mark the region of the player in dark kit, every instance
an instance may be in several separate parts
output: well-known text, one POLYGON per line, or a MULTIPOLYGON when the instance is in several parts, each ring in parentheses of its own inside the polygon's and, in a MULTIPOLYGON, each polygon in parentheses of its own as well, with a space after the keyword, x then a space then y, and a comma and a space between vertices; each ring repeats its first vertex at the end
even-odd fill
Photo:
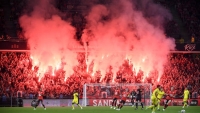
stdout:
POLYGON ((117 99, 119 99, 120 91, 117 87, 114 92, 114 95, 112 104, 111 108, 115 109, 117 104, 117 99))
POLYGON ((41 102, 41 103, 44 108, 45 111, 46 109, 46 108, 44 104, 43 103, 43 93, 41 89, 38 93, 38 103, 34 108, 35 111, 36 109, 40 102, 41 102))
POLYGON ((138 88, 136 92, 136 108, 134 109, 138 109, 138 103, 140 103, 142 107, 143 110, 143 103, 141 102, 142 96, 142 92, 141 88, 138 88))
POLYGON ((137 91, 133 90, 130 95, 131 97, 132 108, 134 105, 134 101, 136 96, 136 92, 137 91))

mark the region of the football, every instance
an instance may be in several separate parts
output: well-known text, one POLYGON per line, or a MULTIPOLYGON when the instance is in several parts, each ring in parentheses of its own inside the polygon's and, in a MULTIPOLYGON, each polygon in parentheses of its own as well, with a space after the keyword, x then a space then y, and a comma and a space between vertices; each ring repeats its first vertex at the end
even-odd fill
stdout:
POLYGON ((185 113, 185 110, 181 110, 181 113, 185 113))
POLYGON ((37 100, 33 100, 31 103, 31 106, 34 107, 37 105, 38 105, 38 101, 37 100))

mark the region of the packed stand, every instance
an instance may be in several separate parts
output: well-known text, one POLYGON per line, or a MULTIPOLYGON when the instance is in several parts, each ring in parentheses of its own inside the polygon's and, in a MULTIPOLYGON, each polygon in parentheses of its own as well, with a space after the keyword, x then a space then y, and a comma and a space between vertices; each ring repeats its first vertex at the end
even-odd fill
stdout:
POLYGON ((132 65, 129 65, 128 61, 124 61, 117 73, 112 73, 112 67, 110 66, 108 71, 105 77, 101 79, 102 75, 100 71, 97 71, 92 77, 90 68, 88 72, 86 72, 85 58, 83 53, 79 53, 77 59, 78 57, 79 64, 73 68, 74 73, 65 80, 65 72, 62 68, 56 71, 54 76, 50 73, 46 73, 42 79, 39 79, 37 71, 39 67, 32 67, 32 61, 30 57, 29 53, 8 52, 2 53, 1 51, 0 56, 0 85, 1 83, 0 89, 0 93, 1 97, 5 97, 8 98, 13 97, 17 97, 17 91, 23 91, 23 98, 36 98, 37 93, 40 88, 45 89, 45 98, 71 98, 71 94, 73 93, 74 89, 78 89, 82 96, 83 93, 83 85, 86 83, 112 83, 114 79, 114 83, 152 83, 153 87, 159 84, 163 86, 165 90, 169 90, 173 86, 177 93, 177 98, 181 95, 184 87, 187 86, 189 87, 191 92, 198 92, 200 95, 200 90, 198 86, 200 85, 200 76, 199 68, 200 62, 199 57, 200 59, 200 54, 172 54, 168 56, 169 60, 165 67, 164 73, 162 77, 158 83, 157 78, 156 72, 152 72, 148 78, 143 81, 143 75, 142 71, 136 74, 132 69, 132 65))

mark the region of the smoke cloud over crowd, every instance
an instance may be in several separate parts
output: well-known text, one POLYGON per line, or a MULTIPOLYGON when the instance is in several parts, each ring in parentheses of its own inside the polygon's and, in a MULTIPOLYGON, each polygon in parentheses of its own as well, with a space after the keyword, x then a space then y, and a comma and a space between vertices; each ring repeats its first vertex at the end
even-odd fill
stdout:
POLYGON ((73 70, 69 68, 76 64, 76 54, 72 51, 70 51, 68 47, 72 45, 78 45, 78 44, 74 39, 75 31, 76 33, 75 28, 70 25, 70 22, 65 21, 61 19, 60 12, 53 6, 49 0, 38 0, 37 3, 38 4, 34 3, 33 7, 33 11, 29 14, 27 14, 23 15, 20 19, 20 24, 23 29, 25 32, 25 36, 28 40, 28 43, 30 47, 30 53, 32 57, 33 61, 33 65, 39 67, 39 71, 38 75, 40 75, 40 79, 48 69, 49 66, 52 66, 53 70, 58 69, 61 63, 62 58, 63 62, 67 62, 65 69, 67 73, 71 73, 74 71, 73 70))
MULTIPOLYGON (((111 66, 115 77, 120 66, 126 59, 132 67, 132 70, 136 70, 136 73, 142 70, 144 74, 144 79, 148 76, 151 71, 158 70, 158 82, 163 72, 163 66, 167 61, 167 56, 170 52, 170 50, 175 50, 175 44, 173 38, 166 37, 163 26, 166 21, 172 18, 169 12, 161 6, 152 2, 152 0, 116 0, 112 0, 105 4, 99 4, 98 2, 88 3, 89 8, 87 12, 83 12, 87 21, 85 28, 82 35, 81 40, 77 40, 74 38, 76 30, 70 23, 70 21, 64 20, 61 18, 62 13, 54 7, 53 2, 49 2, 49 0, 38 0, 32 8, 32 11, 21 16, 19 20, 20 24, 24 31, 30 47, 30 52, 34 65, 39 67, 40 78, 42 78, 43 74, 47 71, 49 66, 56 70, 60 67, 61 62, 66 62, 64 69, 66 72, 66 77, 73 73, 73 66, 78 65, 77 58, 76 47, 83 47, 83 51, 85 54, 87 69, 93 64, 93 69, 92 76, 96 71, 100 70, 103 78, 108 70, 109 66, 111 66), (83 42, 82 45, 78 42, 83 42)), ((87 4, 86 0, 84 4, 87 4)))

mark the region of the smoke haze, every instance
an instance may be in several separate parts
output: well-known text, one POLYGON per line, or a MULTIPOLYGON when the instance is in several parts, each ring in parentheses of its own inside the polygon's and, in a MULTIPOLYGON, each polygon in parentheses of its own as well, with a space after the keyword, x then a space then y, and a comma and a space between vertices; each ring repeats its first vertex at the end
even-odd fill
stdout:
MULTIPOLYGON (((32 14, 26 14, 20 17, 20 24, 23 29, 25 32, 25 36, 28 40, 28 43, 30 47, 30 52, 33 59, 33 65, 35 66, 39 66, 39 73, 41 73, 41 78, 46 71, 47 71, 49 66, 52 66, 54 70, 55 69, 59 67, 62 59, 64 58, 64 62, 66 62, 66 66, 68 67, 72 67, 77 64, 76 63, 76 56, 75 52, 71 51, 69 47, 79 45, 74 38, 75 32, 76 32, 74 27, 70 25, 70 22, 67 22, 61 19, 60 12, 58 12, 55 8, 50 2, 49 0, 38 0, 36 5, 32 4, 29 6, 33 5, 33 12, 30 13, 32 14)), ((66 72, 72 74, 73 70, 65 67, 66 72)))
MULTIPOLYGON (((93 63, 94 63, 93 70, 93 74, 100 69, 103 78, 108 70, 109 65, 113 67, 114 79, 121 64, 127 59, 130 65, 133 65, 133 69, 137 72, 141 69, 145 75, 143 79, 148 76, 151 71, 158 70, 158 82, 163 72, 163 66, 167 60, 167 56, 170 52, 170 50, 174 50, 175 44, 173 39, 165 36, 163 26, 166 21, 171 19, 172 17, 168 11, 159 5, 155 4, 150 0, 110 0, 110 2, 106 4, 99 4, 98 0, 94 2, 82 1, 90 6, 88 10, 84 12, 87 23, 82 35, 81 41, 85 44, 83 46, 86 58, 87 67, 93 63)), ((25 36, 27 37, 34 63, 40 67, 40 72, 44 74, 48 66, 58 67, 61 61, 60 61, 64 56, 66 64, 65 69, 68 76, 73 73, 73 66, 77 65, 77 60, 76 53, 70 47, 82 46, 74 38, 76 31, 75 27, 71 26, 69 21, 66 21, 61 18, 61 13, 47 0, 42 0, 37 3, 38 4, 33 6, 33 10, 30 14, 26 14, 20 17, 20 24, 25 32, 25 36)))

